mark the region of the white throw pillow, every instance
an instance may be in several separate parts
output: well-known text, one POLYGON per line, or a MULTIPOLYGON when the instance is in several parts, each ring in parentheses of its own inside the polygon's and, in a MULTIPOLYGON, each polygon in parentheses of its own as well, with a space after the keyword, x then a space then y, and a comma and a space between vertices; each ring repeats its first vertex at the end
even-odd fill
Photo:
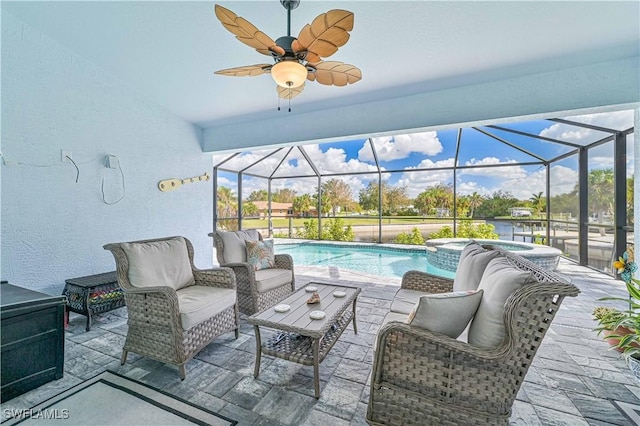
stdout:
POLYGON ((526 285, 537 281, 532 272, 520 270, 511 264, 507 258, 503 256, 490 261, 486 268, 478 289, 484 290, 484 294, 475 316, 471 323, 468 336, 468 342, 476 347, 485 348, 493 348, 499 346, 505 337, 504 306, 508 298, 516 291, 526 285))
POLYGON ((223 244, 223 257, 225 263, 243 263, 247 262, 246 249, 245 241, 255 241, 259 240, 259 235, 257 230, 253 229, 248 230, 232 231, 216 231, 222 240, 223 244))
POLYGON ((457 338, 464 330, 471 319, 475 315, 482 298, 482 290, 476 291, 468 291, 447 293, 431 294, 422 296, 414 307, 407 319, 407 323, 434 332, 446 335, 453 338, 457 338))
POLYGON ((452 291, 458 291, 477 290, 484 272, 487 266, 491 260, 502 255, 496 250, 487 250, 475 241, 471 241, 461 252, 457 269, 455 276, 452 291))
POLYGON ((134 287, 143 287, 166 286, 171 287, 177 290, 195 283, 185 240, 181 236, 167 240, 141 243, 122 243, 121 246, 127 257, 129 264, 129 280, 134 287))

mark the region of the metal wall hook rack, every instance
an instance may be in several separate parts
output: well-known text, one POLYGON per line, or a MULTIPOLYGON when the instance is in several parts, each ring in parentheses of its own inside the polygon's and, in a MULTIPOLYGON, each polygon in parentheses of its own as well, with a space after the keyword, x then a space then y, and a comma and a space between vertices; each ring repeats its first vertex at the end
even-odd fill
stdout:
POLYGON ((204 181, 209 181, 211 177, 206 171, 203 175, 198 176, 189 178, 181 179, 171 179, 163 180, 158 183, 158 187, 161 191, 165 192, 170 191, 177 189, 183 185, 188 183, 192 183, 204 181))

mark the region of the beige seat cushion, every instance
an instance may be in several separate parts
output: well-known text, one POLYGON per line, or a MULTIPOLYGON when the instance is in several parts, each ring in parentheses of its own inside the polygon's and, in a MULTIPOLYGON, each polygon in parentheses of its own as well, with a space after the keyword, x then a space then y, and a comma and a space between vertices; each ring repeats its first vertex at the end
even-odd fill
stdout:
POLYGON ((390 308, 391 312, 407 315, 411 312, 421 297, 429 293, 421 292, 421 291, 406 289, 399 289, 396 294, 390 308))
MULTIPOLYGON (((384 327, 384 326, 390 322, 395 321, 405 323, 407 322, 408 315, 394 312, 390 312, 388 313, 387 313, 383 320, 382 324, 380 328, 384 327)), ((373 350, 375 351, 376 350, 377 342, 377 337, 374 341, 373 346, 373 350)))
POLYGON ((255 272, 255 279, 257 291, 263 293, 281 286, 292 282, 293 278, 293 273, 291 270, 283 269, 277 269, 263 269, 255 272))
POLYGON ((422 296, 411 312, 408 316, 407 323, 433 332, 443 334, 455 339, 459 337, 475 314, 478 308, 482 298, 483 290, 471 291, 431 294, 422 296))
POLYGON ((484 272, 488 264, 492 260, 502 255, 496 250, 487 250, 475 241, 471 241, 461 252, 460 257, 455 276, 452 291, 463 291, 476 290, 478 287, 484 272))
POLYGON ((205 286, 191 286, 177 291, 178 302, 182 328, 187 330, 196 325, 215 316, 222 311, 236 303, 236 293, 234 289, 230 289, 205 286))
POLYGON ((129 263, 128 276, 132 286, 137 287, 169 286, 177 290, 195 283, 185 240, 181 237, 177 237, 166 240, 140 243, 124 243, 120 244, 126 255, 129 263))
POLYGON ((250 230, 232 231, 217 231, 217 233, 220 237, 223 243, 223 256, 225 263, 243 263, 247 261, 245 240, 254 241, 259 240, 259 232, 255 229, 248 229, 250 230))
POLYGON ((504 305, 511 294, 526 285, 537 282, 532 272, 521 270, 512 265, 506 257, 499 257, 489 262, 478 288, 485 291, 475 316, 471 322, 468 335, 468 342, 476 347, 485 348, 493 348, 499 346, 505 338, 504 305))

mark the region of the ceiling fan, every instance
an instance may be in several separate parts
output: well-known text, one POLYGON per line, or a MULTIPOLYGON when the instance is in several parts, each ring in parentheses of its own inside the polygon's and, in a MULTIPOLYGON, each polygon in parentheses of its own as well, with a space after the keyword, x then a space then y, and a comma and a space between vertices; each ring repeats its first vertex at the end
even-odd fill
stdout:
POLYGON ((297 38, 291 36, 291 11, 299 6, 300 0, 279 0, 287 12, 287 35, 279 38, 275 41, 245 19, 238 16, 233 12, 219 5, 215 4, 215 14, 225 28, 235 35, 238 40, 254 49, 258 52, 273 58, 274 64, 263 63, 220 70, 214 74, 239 77, 254 76, 270 73, 277 84, 278 97, 289 100, 299 95, 304 89, 305 80, 314 81, 324 85, 344 86, 355 83, 362 78, 361 71, 355 66, 336 61, 322 61, 334 53, 350 39, 349 31, 353 30, 354 16, 352 12, 338 9, 331 10, 316 17, 311 24, 304 25, 297 38))

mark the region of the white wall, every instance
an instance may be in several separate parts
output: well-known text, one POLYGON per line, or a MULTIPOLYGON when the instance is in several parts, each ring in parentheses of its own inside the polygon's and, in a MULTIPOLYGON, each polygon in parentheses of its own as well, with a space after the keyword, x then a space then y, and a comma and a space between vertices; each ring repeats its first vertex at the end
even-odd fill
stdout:
POLYGON ((196 176, 211 170, 211 159, 201 151, 201 130, 148 101, 113 77, 7 13, 2 12, 2 151, 6 164, 1 166, 1 278, 29 288, 63 287, 64 279, 115 270, 113 255, 101 248, 105 243, 177 235, 187 236, 194 243, 197 266, 204 268, 212 266, 212 241, 206 234, 211 231, 212 181, 189 184, 175 191, 166 193, 159 191, 157 185, 160 180, 196 176), (105 154, 117 155, 125 176, 126 196, 116 205, 107 205, 102 201, 101 180, 104 173, 107 201, 114 200, 121 194, 119 171, 104 168, 105 154), (80 170, 78 182, 74 165, 60 161, 62 149, 70 151, 80 170))

